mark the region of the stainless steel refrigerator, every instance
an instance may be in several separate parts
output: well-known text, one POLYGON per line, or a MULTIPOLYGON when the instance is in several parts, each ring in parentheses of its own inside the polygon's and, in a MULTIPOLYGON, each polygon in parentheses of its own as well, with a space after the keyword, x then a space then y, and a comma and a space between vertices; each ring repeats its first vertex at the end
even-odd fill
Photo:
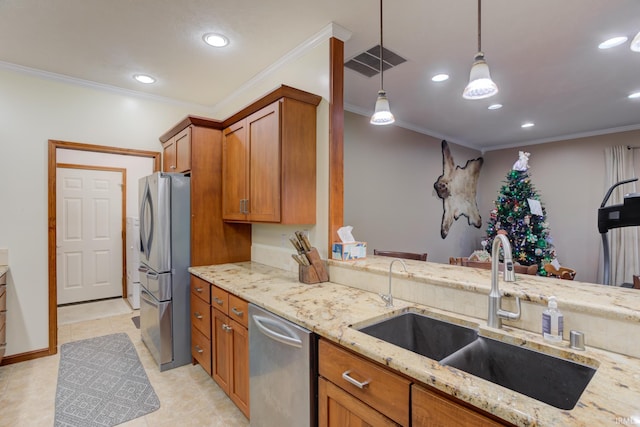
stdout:
POLYGON ((191 362, 190 342, 190 288, 188 268, 190 260, 190 177, 180 174, 158 172, 139 180, 140 260, 140 326, 142 340, 158 364, 161 371, 184 365, 191 362))

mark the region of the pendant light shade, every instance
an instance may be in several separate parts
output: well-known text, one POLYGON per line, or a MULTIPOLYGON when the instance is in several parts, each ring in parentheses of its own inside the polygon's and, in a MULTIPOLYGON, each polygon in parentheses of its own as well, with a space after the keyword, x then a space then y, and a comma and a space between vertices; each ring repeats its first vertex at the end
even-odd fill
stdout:
POLYGON ((472 100, 488 98, 498 93, 498 88, 491 78, 489 68, 481 48, 481 0, 478 0, 478 51, 474 58, 474 62, 471 69, 469 82, 463 92, 463 98, 472 100))
POLYGON ((370 123, 376 125, 385 125, 389 124, 394 123, 395 119, 393 115, 390 110, 389 103, 386 94, 385 90, 380 90, 375 104, 375 111, 370 120, 370 123))
POLYGON ((375 110, 369 122, 374 125, 386 125, 394 123, 395 119, 390 110, 388 99, 384 90, 383 84, 384 80, 383 75, 384 70, 383 63, 384 48, 383 47, 383 1, 380 0, 380 83, 380 87, 375 105, 375 110))
POLYGON ((491 78, 489 68, 484 58, 484 54, 482 52, 478 52, 475 57, 473 65, 471 69, 469 82, 463 92, 463 97, 466 99, 481 99, 488 98, 494 95, 498 92, 498 88, 491 78))
POLYGON ((630 49, 635 52, 640 52, 640 32, 638 32, 634 38, 632 40, 630 45, 630 49))

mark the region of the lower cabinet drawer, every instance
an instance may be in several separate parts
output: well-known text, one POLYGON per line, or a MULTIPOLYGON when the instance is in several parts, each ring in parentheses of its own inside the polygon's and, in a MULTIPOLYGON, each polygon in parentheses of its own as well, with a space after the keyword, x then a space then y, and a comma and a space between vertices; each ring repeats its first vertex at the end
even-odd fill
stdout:
POLYGON ((381 413, 398 423, 405 426, 409 426, 410 386, 411 382, 407 379, 381 367, 372 362, 339 347, 325 340, 319 340, 319 374, 333 383, 372 407, 381 413))
POLYGON ((210 376, 211 374, 211 341, 196 329, 192 328, 191 336, 192 356, 202 367, 210 376))
POLYGON ((211 339, 211 313, 210 306, 197 295, 191 292, 191 320, 192 328, 197 328, 207 339, 211 339))

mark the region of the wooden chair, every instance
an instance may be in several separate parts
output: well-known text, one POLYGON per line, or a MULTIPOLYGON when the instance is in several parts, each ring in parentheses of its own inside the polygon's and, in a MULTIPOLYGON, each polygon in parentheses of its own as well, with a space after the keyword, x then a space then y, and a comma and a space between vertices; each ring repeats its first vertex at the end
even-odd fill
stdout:
POLYGON ((374 255, 393 257, 397 258, 406 259, 425 261, 427 260, 427 253, 414 253, 406 252, 390 251, 380 250, 374 249, 374 255))
MULTIPOLYGON (((478 268, 490 270, 492 265, 490 261, 485 262, 477 261, 469 261, 469 257, 450 257, 448 262, 452 265, 455 265, 478 268)), ((535 264, 530 266, 526 266, 518 264, 514 264, 514 269, 516 273, 521 274, 536 275, 539 267, 535 264)), ((499 271, 504 271, 504 263, 499 263, 499 271)))
POLYGON ((577 272, 573 269, 565 267, 559 267, 557 270, 551 263, 544 265, 545 271, 551 276, 549 277, 554 277, 567 280, 573 280, 577 272))

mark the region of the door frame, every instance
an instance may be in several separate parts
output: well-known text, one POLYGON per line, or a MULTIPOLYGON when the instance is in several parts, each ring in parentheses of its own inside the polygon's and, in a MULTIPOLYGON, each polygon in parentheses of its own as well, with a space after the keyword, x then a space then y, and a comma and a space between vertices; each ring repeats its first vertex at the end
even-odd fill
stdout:
MULTIPOLYGON (((87 144, 55 140, 48 140, 48 265, 49 277, 48 284, 49 302, 48 306, 49 314, 49 343, 48 354, 53 355, 57 353, 57 333, 58 329, 57 320, 57 256, 56 252, 57 230, 57 214, 56 209, 57 197, 56 193, 57 149, 63 149, 121 155, 126 155, 153 158, 153 172, 161 171, 161 153, 157 152, 87 144)), ((125 274, 123 280, 127 279, 125 274)), ((123 250, 123 257, 126 256, 123 250)), ((122 268, 126 268, 124 263, 122 268)))
MULTIPOLYGON (((120 224, 121 249, 122 275, 121 285, 123 298, 126 298, 127 294, 126 260, 127 262, 126 253, 126 192, 127 188, 126 183, 126 168, 121 168, 101 166, 96 166, 79 164, 56 163, 56 174, 58 168, 73 169, 87 170, 111 172, 120 172, 122 181, 120 224)), ((56 272, 56 308, 57 306, 57 270, 56 272)), ((56 213, 58 200, 56 195, 56 213)), ((57 250, 56 252, 56 262, 57 260, 57 250)))

